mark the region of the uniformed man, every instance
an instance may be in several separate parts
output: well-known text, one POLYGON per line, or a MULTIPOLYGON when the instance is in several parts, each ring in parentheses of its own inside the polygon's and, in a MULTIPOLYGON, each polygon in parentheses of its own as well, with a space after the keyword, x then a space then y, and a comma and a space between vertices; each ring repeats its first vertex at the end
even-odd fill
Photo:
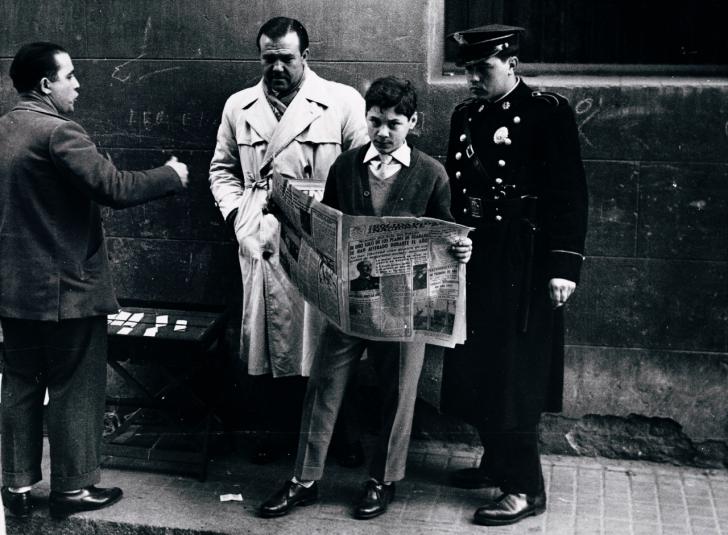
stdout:
POLYGON ((546 500, 538 448, 538 429, 541 412, 561 411, 563 379, 563 307, 576 287, 583 259, 587 214, 587 192, 574 115, 566 99, 554 93, 533 90, 517 75, 519 39, 524 28, 492 24, 450 35, 459 45, 459 64, 465 66, 471 97, 456 108, 452 117, 447 163, 452 189, 453 214, 459 222, 473 227, 473 257, 467 268, 467 306, 468 340, 446 354, 443 378, 443 410, 462 418, 477 427, 485 451, 479 467, 453 473, 453 484, 466 488, 499 487, 498 498, 475 511, 475 523, 486 525, 506 525, 545 511, 546 500))

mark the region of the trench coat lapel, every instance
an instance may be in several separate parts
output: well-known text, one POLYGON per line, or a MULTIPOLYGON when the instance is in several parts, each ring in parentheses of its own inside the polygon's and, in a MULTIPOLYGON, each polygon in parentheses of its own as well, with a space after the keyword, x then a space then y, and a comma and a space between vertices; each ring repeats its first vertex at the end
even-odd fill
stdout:
POLYGON ((304 83, 296 96, 287 109, 280 121, 269 143, 261 168, 266 168, 279 153, 289 145, 294 138, 302 132, 323 113, 323 108, 316 103, 328 107, 328 93, 320 78, 312 71, 306 67, 304 83))
POLYGON ((265 96, 263 88, 263 81, 261 80, 255 88, 255 92, 253 93, 248 101, 243 103, 243 107, 246 111, 245 115, 245 119, 248 123, 264 141, 270 144, 271 139, 274 135, 278 122, 265 96))

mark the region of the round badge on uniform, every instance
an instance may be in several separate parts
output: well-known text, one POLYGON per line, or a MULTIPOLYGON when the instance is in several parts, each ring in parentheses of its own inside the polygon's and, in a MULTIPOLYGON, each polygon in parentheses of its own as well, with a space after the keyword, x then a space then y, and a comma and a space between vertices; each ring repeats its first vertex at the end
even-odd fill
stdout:
POLYGON ((494 135, 493 140, 495 144, 503 144, 508 142, 509 138, 509 132, 506 126, 502 126, 495 131, 494 135))

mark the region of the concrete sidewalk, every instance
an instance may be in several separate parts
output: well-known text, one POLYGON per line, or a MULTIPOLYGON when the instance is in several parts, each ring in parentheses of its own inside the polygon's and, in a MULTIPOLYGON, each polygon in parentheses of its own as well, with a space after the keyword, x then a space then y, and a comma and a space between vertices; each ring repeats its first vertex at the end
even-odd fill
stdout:
MULTIPOLYGON (((728 470, 704 470, 649 463, 573 457, 543 456, 543 465, 548 494, 547 513, 504 528, 487 528, 472 524, 473 511, 488 499, 488 491, 465 491, 447 486, 447 472, 477 464, 479 450, 414 440, 411 448, 407 478, 397 486, 397 497, 386 514, 368 521, 353 520, 349 512, 366 477, 366 469, 341 469, 332 459, 321 486, 319 504, 296 509, 286 517, 269 520, 256 517, 256 508, 291 474, 293 459, 289 457, 263 467, 247 463, 247 452, 219 456, 211 463, 208 480, 204 483, 186 476, 127 469, 104 469, 102 485, 121 485, 126 496, 116 506, 100 511, 75 515, 64 521, 51 521, 47 508, 48 483, 44 482, 32 491, 38 498, 38 508, 27 522, 8 517, 8 535, 94 534, 155 535, 304 533, 309 534, 524 534, 601 534, 728 535, 728 470), (243 502, 220 502, 220 494, 241 493, 243 502)), ((44 473, 48 473, 46 455, 44 473)))

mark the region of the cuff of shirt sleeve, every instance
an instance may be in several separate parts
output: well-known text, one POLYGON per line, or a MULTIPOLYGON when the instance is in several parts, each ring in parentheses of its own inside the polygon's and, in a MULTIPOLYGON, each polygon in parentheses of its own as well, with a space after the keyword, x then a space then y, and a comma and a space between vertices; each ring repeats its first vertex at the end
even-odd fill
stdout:
POLYGON ((579 253, 568 251, 549 251, 548 270, 550 278, 561 278, 572 281, 577 284, 579 283, 581 267, 583 263, 584 256, 579 253))

